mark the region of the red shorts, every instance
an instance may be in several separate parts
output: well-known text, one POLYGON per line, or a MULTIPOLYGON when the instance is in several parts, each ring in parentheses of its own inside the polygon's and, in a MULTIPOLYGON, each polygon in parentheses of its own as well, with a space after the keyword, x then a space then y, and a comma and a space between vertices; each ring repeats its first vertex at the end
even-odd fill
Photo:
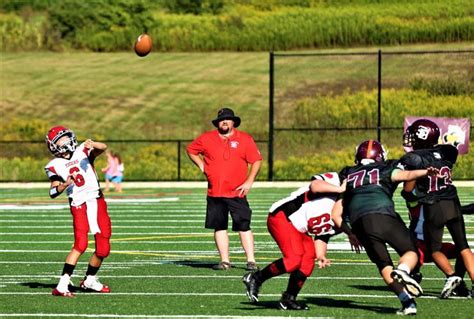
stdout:
MULTIPOLYGON (((425 242, 421 240, 417 240, 416 245, 418 249, 418 251, 420 255, 419 263, 422 265, 429 262, 433 262, 432 256, 426 252, 428 251, 427 250, 425 242)), ((454 244, 450 243, 442 243, 442 246, 440 252, 442 252, 449 259, 455 259, 457 256, 457 251, 454 244)))
POLYGON ((308 277, 310 276, 314 268, 315 260, 316 255, 313 240, 308 234, 299 232, 291 223, 287 218, 283 211, 273 214, 269 214, 267 221, 268 230, 278 245, 283 254, 283 261, 287 272, 290 273, 296 270, 299 270, 308 277))
MULTIPOLYGON (((110 251, 111 223, 109 215, 107 211, 107 205, 103 197, 99 197, 97 200, 97 219, 100 232, 95 235, 95 244, 96 256, 104 258, 109 255, 110 251)), ((87 249, 88 243, 88 239, 89 225, 87 217, 87 206, 86 203, 78 206, 71 206, 71 212, 73 217, 74 237, 74 249, 82 253, 87 249)))

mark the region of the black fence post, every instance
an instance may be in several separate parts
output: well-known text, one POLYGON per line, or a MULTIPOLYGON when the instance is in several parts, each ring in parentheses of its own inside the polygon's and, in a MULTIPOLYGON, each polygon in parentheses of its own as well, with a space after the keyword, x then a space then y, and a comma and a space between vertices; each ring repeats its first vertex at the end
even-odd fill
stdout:
POLYGON ((273 151, 274 129, 274 53, 270 51, 269 68, 269 118, 268 153, 268 181, 273 181, 273 151))
POLYGON ((381 141, 381 99, 382 79, 382 52, 380 48, 378 51, 378 98, 377 102, 378 106, 377 115, 378 113, 377 126, 377 139, 380 143, 381 141))
POLYGON ((178 176, 177 177, 178 181, 181 181, 181 176, 180 172, 181 166, 181 140, 178 140, 177 147, 178 148, 177 151, 177 172, 178 176))

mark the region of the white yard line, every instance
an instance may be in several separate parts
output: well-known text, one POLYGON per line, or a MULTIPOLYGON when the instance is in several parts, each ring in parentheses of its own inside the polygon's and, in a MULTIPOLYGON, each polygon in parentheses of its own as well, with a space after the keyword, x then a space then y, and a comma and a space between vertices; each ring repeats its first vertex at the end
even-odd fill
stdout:
MULTIPOLYGON (((225 293, 221 292, 215 293, 185 293, 163 292, 158 293, 148 292, 117 292, 104 294, 104 293, 88 293, 75 294, 78 296, 91 296, 95 297, 100 296, 108 297, 119 296, 167 296, 165 297, 174 296, 207 296, 220 297, 224 296, 237 297, 242 297, 246 295, 243 293, 225 293)), ((383 295, 346 294, 307 294, 303 293, 298 295, 300 297, 322 297, 359 298, 398 298, 387 290, 387 294, 383 295)), ((0 295, 52 295, 49 291, 47 292, 0 292, 0 295)), ((281 297, 280 293, 276 294, 261 294, 258 296, 273 297, 281 297)), ((436 296, 421 296, 422 299, 440 299, 436 296)))

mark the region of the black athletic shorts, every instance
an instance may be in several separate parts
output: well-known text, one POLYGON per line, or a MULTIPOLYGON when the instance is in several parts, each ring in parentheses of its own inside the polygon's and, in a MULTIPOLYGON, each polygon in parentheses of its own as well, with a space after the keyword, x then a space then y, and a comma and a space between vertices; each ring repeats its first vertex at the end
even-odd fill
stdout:
POLYGON ((442 239, 445 225, 448 229, 458 252, 469 247, 466 236, 465 225, 458 198, 453 200, 443 200, 437 201, 430 205, 428 204, 424 204, 424 223, 423 227, 424 233, 424 239, 429 253, 440 251, 442 246, 442 239))
POLYGON ((365 249, 371 261, 376 264, 380 271, 387 266, 394 266, 387 248, 386 244, 390 245, 400 256, 409 251, 417 253, 417 249, 408 229, 398 214, 397 216, 376 213, 363 216, 352 224, 352 230, 365 249))
POLYGON ((232 231, 246 231, 250 230, 251 215, 252 213, 246 198, 234 197, 235 198, 215 197, 207 196, 207 207, 205 228, 214 229, 215 231, 228 229, 228 217, 230 212, 232 220, 232 231))

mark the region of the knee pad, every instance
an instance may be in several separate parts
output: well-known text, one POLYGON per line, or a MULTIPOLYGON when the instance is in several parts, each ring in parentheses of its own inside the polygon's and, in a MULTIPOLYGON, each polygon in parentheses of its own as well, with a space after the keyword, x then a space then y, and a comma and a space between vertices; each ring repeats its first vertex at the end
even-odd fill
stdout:
POLYGON ((310 277, 314 269, 315 265, 315 258, 310 256, 304 256, 302 260, 301 265, 299 269, 306 277, 310 277))
POLYGON ((284 257, 283 260, 285 267, 286 271, 289 273, 290 273, 298 269, 300 269, 302 262, 302 256, 292 256, 290 257, 284 257))
POLYGON ((111 247, 110 248, 110 243, 108 238, 96 238, 96 248, 95 252, 96 256, 101 258, 105 258, 109 256, 111 247))
POLYGON ((74 246, 73 248, 81 253, 81 254, 85 252, 88 246, 88 238, 86 233, 86 235, 80 234, 82 235, 77 235, 75 239, 74 246))

